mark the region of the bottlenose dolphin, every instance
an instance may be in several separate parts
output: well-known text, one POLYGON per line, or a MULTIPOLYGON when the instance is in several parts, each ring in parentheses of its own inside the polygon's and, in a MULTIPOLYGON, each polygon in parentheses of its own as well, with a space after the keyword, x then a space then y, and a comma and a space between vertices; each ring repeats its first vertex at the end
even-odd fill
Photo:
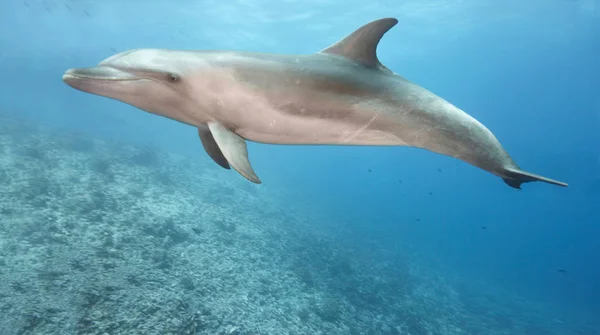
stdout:
POLYGON ((99 63, 97 67, 69 69, 63 75, 64 82, 78 90, 118 100, 152 113, 196 127, 205 150, 214 161, 225 169, 232 167, 253 183, 261 183, 248 159, 246 140, 263 143, 282 144, 395 146, 412 146, 460 159, 500 177, 511 187, 520 188, 522 183, 537 181, 563 186, 568 184, 521 170, 491 132, 477 120, 437 95, 389 70, 378 59, 376 52, 379 41, 398 21, 394 18, 383 18, 364 25, 343 39, 317 53, 305 55, 286 55, 228 51, 194 51, 155 49, 136 49, 114 55, 99 63))

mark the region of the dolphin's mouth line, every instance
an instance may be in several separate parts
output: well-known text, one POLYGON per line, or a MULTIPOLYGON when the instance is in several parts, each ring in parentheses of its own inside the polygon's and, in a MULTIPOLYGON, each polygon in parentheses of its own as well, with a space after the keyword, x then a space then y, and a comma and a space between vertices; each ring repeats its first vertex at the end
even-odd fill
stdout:
POLYGON ((140 77, 122 69, 111 66, 103 66, 105 65, 88 68, 76 68, 67 70, 63 75, 63 79, 78 79, 102 81, 109 81, 113 82, 124 81, 131 81, 148 80, 151 78, 140 77))
POLYGON ((89 79, 101 81, 137 81, 147 79, 145 78, 135 78, 131 79, 123 78, 119 78, 115 77, 111 78, 102 78, 90 76, 78 75, 68 74, 66 74, 62 77, 66 78, 87 79, 89 79))

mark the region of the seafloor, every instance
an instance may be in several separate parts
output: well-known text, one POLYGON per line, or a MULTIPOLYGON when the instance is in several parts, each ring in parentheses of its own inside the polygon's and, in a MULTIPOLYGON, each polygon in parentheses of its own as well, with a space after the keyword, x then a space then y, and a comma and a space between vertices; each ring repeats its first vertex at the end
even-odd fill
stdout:
POLYGON ((523 303, 501 304, 497 299, 472 292, 465 286, 452 285, 441 275, 421 266, 408 256, 364 246, 347 230, 335 228, 345 225, 300 208, 292 208, 282 200, 286 196, 251 184, 233 174, 226 181, 215 177, 216 166, 205 157, 189 158, 149 149, 72 134, 0 115, 0 334, 384 334, 469 334, 517 334, 540 335, 588 333, 584 330, 558 329, 556 324, 523 303))

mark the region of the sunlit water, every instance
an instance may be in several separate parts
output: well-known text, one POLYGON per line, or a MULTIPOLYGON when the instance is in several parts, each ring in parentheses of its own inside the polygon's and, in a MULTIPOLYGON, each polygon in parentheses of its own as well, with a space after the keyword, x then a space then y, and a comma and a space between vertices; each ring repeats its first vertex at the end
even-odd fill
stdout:
POLYGON ((0 299, 0 334, 333 334, 600 334, 599 240, 600 164, 600 62, 600 4, 597 0, 467 1, 74 1, 25 1, 0 2, 0 299), (311 53, 325 48, 368 21, 383 17, 396 17, 401 22, 382 39, 378 57, 387 67, 454 103, 490 128, 522 168, 570 182, 567 189, 536 183, 524 185, 522 192, 509 188, 496 177, 451 158, 409 148, 277 146, 249 143, 250 160, 264 184, 252 185, 237 174, 220 168, 205 155, 194 128, 142 112, 122 103, 73 90, 60 80, 66 68, 90 66, 117 52, 141 47, 238 50, 283 53, 311 53))

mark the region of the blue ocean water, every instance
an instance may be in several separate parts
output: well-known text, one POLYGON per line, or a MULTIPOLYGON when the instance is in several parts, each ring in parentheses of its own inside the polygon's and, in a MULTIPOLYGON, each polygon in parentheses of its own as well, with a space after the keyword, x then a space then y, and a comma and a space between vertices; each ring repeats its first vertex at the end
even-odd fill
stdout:
POLYGON ((0 334, 580 334, 600 334, 600 131, 600 1, 594 0, 477 1, 473 0, 282 1, 266 0, 205 1, 21 0, 0 2, 0 233, 0 334), (365 23, 383 17, 398 17, 399 23, 382 40, 377 53, 385 66, 452 102, 490 128, 523 169, 568 182, 569 189, 540 183, 526 183, 521 191, 506 186, 498 177, 454 159, 417 149, 397 147, 280 146, 248 143, 250 160, 264 184, 254 186, 234 172, 221 169, 204 153, 195 129, 136 109, 122 103, 76 91, 61 82, 62 73, 68 68, 90 66, 118 52, 135 48, 210 49, 300 54, 320 51, 365 23))

